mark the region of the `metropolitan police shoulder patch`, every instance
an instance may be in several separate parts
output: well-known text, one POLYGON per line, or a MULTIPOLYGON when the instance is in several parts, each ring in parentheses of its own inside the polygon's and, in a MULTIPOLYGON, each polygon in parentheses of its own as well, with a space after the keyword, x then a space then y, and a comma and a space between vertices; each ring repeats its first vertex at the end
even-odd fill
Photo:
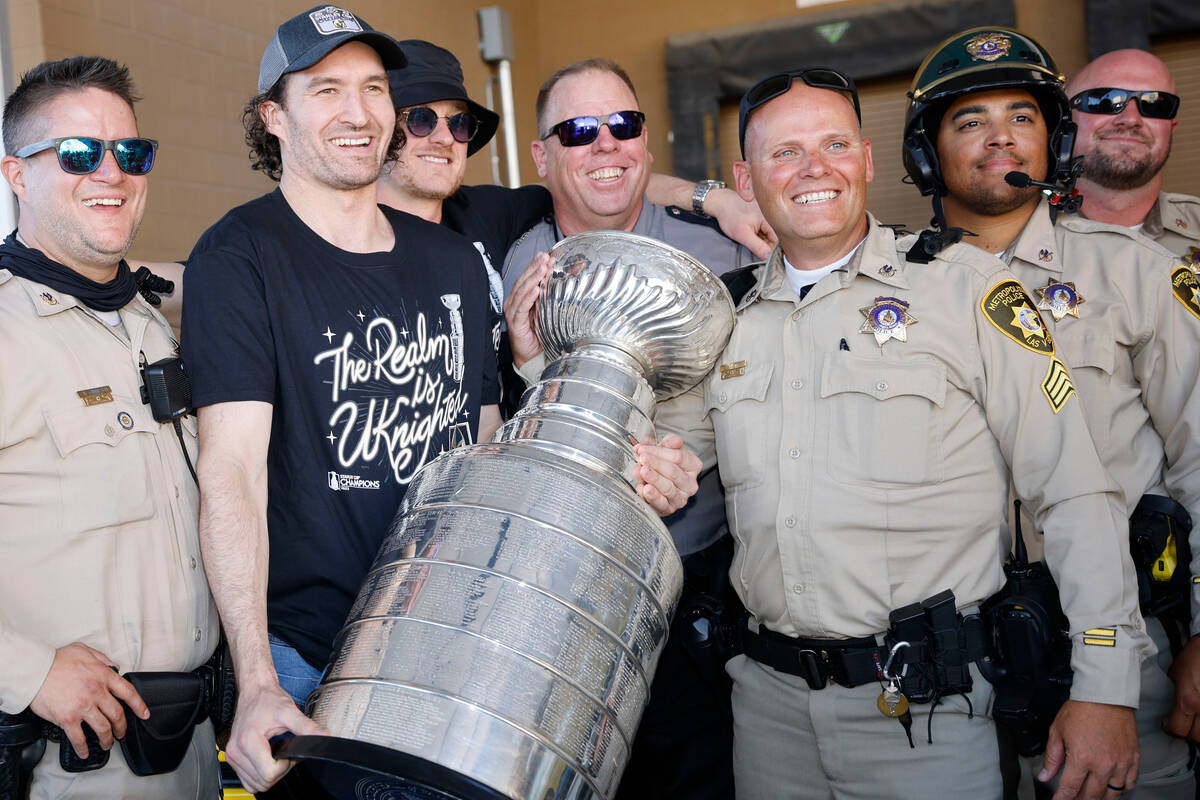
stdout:
POLYGON ((988 291, 981 302, 981 309, 989 321, 1003 334, 1027 349, 1043 355, 1053 355, 1055 351, 1053 340, 1036 310, 1035 305, 1018 281, 1007 279, 997 284, 988 291))
POLYGON ((1052 356, 1048 370, 1041 387, 1055 414, 1059 413, 1072 395, 1076 392, 1065 364, 1056 357, 1052 356))
POLYGON ((1188 265, 1181 265, 1174 270, 1171 277, 1173 295, 1195 316, 1200 319, 1200 283, 1195 272, 1188 265))

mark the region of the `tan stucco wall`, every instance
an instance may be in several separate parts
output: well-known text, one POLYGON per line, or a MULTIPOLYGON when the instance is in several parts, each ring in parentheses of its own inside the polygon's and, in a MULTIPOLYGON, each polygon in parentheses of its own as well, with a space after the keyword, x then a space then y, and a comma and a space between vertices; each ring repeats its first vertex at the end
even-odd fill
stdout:
MULTIPOLYGON (((202 4, 180 0, 8 0, 12 67, 17 73, 43 59, 82 53, 104 54, 127 62, 145 98, 138 110, 142 132, 163 142, 159 160, 151 179, 151 200, 133 255, 152 260, 184 257, 199 234, 229 208, 270 188, 272 183, 249 170, 240 119, 244 101, 252 94, 262 50, 280 20, 309 8, 309 2, 212 0, 202 4)), ((664 42, 670 34, 707 30, 813 12, 813 8, 797 10, 793 0, 697 0, 656 3, 632 0, 564 4, 557 0, 504 0, 513 21, 517 57, 513 66, 521 176, 527 183, 536 179, 527 143, 535 136, 533 106, 538 86, 551 71, 579 58, 603 54, 621 63, 631 72, 648 118, 651 149, 661 170, 671 169, 664 42)), ((491 69, 478 58, 475 10, 485 3, 460 0, 357 0, 349 6, 376 27, 400 38, 427 38, 452 50, 462 60, 469 92, 481 102, 491 69)), ((872 95, 865 127, 874 140, 877 175, 869 200, 882 217, 917 225, 925 222, 927 205, 900 181, 898 120, 902 119, 904 79, 889 79, 864 85, 864 97, 872 95)), ((1049 6, 1038 0, 1016 0, 1018 25, 1045 43, 1065 71, 1077 70, 1086 60, 1084 0, 1066 0, 1049 6)), ((1179 136, 1168 179, 1169 189, 1200 192, 1200 136, 1179 136)), ((1195 38, 1155 47, 1175 68, 1200 71, 1195 38)), ((467 182, 490 182, 489 149, 472 158, 467 182)), ((723 164, 732 160, 729 111, 722 117, 723 164)), ((1200 97, 1184 97, 1181 127, 1200 106, 1200 97)), ((842 5, 867 5, 874 0, 850 0, 842 5)), ((838 4, 817 7, 822 14, 838 4)))

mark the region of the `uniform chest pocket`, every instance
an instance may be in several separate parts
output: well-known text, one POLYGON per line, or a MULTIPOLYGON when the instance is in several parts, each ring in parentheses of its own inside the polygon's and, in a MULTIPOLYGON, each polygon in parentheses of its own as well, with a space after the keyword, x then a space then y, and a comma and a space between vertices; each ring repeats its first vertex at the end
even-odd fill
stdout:
POLYGON ((150 518, 153 514, 152 479, 148 472, 150 464, 144 437, 153 437, 156 425, 145 406, 131 398, 115 394, 112 402, 92 406, 74 405, 47 410, 44 415, 48 430, 60 457, 56 466, 63 503, 63 533, 85 533, 150 518))
POLYGON ((892 484, 902 486, 935 483, 942 479, 943 407, 946 393, 946 368, 934 360, 916 361, 900 364, 852 356, 841 352, 826 355, 822 369, 820 394, 829 437, 827 452, 830 473, 835 479, 855 483, 892 484))
POLYGON ((749 366, 741 365, 742 374, 722 379, 720 370, 714 370, 705 383, 704 396, 705 414, 710 417, 716 434, 717 457, 723 483, 731 489, 743 486, 754 486, 763 482, 772 434, 768 429, 767 398, 774 370, 773 362, 762 362, 749 366))
POLYGON ((1105 318, 1095 319, 1073 319, 1058 323, 1053 333, 1058 350, 1072 372, 1082 368, 1098 369, 1109 375, 1113 375, 1115 360, 1115 345, 1111 325, 1105 318))

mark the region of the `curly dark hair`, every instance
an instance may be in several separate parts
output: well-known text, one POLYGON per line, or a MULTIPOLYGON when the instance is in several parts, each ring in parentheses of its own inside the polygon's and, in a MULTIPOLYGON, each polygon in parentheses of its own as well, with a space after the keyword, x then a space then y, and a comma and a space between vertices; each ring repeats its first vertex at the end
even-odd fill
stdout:
MULTIPOLYGON (((242 121, 246 132, 245 140, 250 149, 250 157, 252 169, 261 171, 274 181, 279 181, 282 174, 282 165, 280 143, 277 137, 268 131, 260 112, 264 102, 273 102, 284 108, 284 90, 288 76, 284 75, 268 92, 258 94, 251 98, 244 107, 242 121)), ((395 161, 406 142, 405 132, 398 119, 389 145, 385 162, 395 161)))

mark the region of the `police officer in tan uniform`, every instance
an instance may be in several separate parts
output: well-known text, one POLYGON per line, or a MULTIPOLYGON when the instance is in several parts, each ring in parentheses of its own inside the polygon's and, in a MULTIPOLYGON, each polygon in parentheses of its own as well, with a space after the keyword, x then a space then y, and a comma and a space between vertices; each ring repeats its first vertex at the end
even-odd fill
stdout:
POLYGON ((141 220, 155 144, 139 137, 132 107, 135 98, 127 69, 107 59, 79 57, 40 64, 25 75, 5 105, 3 175, 18 197, 19 226, 0 247, 0 374, 0 713, 15 715, 28 710, 64 729, 62 743, 50 741, 34 772, 29 796, 38 800, 53 798, 215 798, 220 793, 213 730, 208 720, 181 733, 192 740, 177 770, 145 777, 134 776, 114 740, 127 735, 124 704, 145 719, 148 708, 131 683, 118 676, 133 671, 186 672, 206 662, 217 642, 218 621, 201 562, 197 532, 198 492, 181 447, 196 457, 196 422, 187 417, 177 438, 171 425, 157 422, 141 398, 139 365, 178 355, 170 327, 139 291, 123 259, 141 220), (109 750, 105 767, 71 773, 59 762, 68 752, 91 758, 109 750), (97 738, 85 742, 85 723, 97 738))
MULTIPOLYGON (((1170 497, 1182 503, 1174 519, 1182 521, 1200 514, 1200 396, 1193 390, 1200 375, 1200 315, 1194 274, 1176 258, 1128 228, 1093 221, 1059 211, 1069 200, 1055 194, 1047 201, 1037 187, 1014 187, 1005 176, 1014 171, 1051 183, 1069 180, 1071 141, 1075 131, 1062 80, 1048 54, 1031 38, 1007 29, 979 28, 954 36, 936 49, 921 66, 911 89, 905 136, 905 164, 919 189, 941 200, 946 225, 978 234, 964 241, 1000 255, 1029 290, 1070 370, 1101 459, 1119 486, 1125 515, 1155 526, 1170 497)), ((1149 631, 1159 649, 1158 658, 1143 661, 1137 718, 1142 755, 1137 796, 1192 798, 1196 790, 1186 742, 1163 733, 1162 723, 1171 711, 1174 691, 1166 672, 1173 654, 1166 634, 1176 623, 1149 616, 1171 610, 1148 595, 1142 598, 1149 631)), ((1170 586, 1178 600, 1174 611, 1184 611, 1190 592, 1186 563, 1174 564, 1175 541, 1155 547, 1156 574, 1142 579, 1147 588, 1170 582, 1172 568, 1181 571, 1170 586)), ((1200 651, 1188 646, 1187 673, 1200 651)), ((1073 571, 1057 578, 1073 583, 1080 577, 1073 571)), ((1047 764, 1058 758, 1051 741, 1047 764)), ((1193 553, 1200 549, 1200 535, 1194 535, 1193 553)))
POLYGON ((1165 63, 1150 53, 1132 48, 1105 53, 1084 67, 1067 84, 1066 91, 1078 129, 1074 155, 1084 156, 1084 172, 1077 185, 1083 194, 1082 214, 1090 219, 1136 228, 1175 254, 1186 257, 1195 268, 1200 245, 1200 198, 1189 195, 1163 192, 1163 169, 1169 157, 1181 99, 1175 93, 1175 81, 1165 63))
POLYGON ((973 664, 982 654, 976 609, 1003 581, 1001 558, 1009 543, 1004 511, 1010 477, 1048 532, 1049 551, 1057 574, 1076 576, 1063 598, 1075 641, 1076 683, 1054 727, 1067 744, 1066 776, 1083 797, 1110 797, 1106 784, 1130 783, 1138 771, 1133 717, 1139 661, 1150 649, 1137 608, 1120 504, 1097 457, 1067 370, 1029 297, 1000 261, 971 247, 952 245, 921 266, 905 262, 913 237, 900 241, 865 212, 866 185, 873 175, 870 143, 861 137, 854 84, 835 71, 817 68, 770 76, 742 98, 743 161, 734 164, 739 192, 755 196, 781 242, 766 263, 733 274, 739 321, 717 368, 699 387, 659 410, 658 428, 680 432, 706 461, 718 457, 737 549, 730 576, 751 614, 746 651, 726 666, 734 680, 735 772, 738 798, 921 797, 999 798, 1002 791, 995 728, 988 716, 991 688, 973 664), (1084 646, 1085 631, 1104 637, 1109 646, 1084 646))

